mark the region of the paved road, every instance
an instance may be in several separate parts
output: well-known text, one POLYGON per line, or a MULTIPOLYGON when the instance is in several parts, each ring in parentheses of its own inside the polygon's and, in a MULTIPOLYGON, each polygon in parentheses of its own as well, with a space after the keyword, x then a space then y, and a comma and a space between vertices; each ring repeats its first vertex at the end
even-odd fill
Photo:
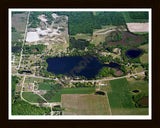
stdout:
POLYGON ((104 78, 99 80, 71 80, 71 82, 98 82, 102 81, 111 80, 119 79, 128 77, 142 74, 145 74, 145 71, 137 73, 124 76, 120 77, 116 77, 110 78, 106 79, 108 78, 104 78))
POLYGON ((27 28, 29 21, 30 11, 28 14, 26 26, 24 37, 22 48, 21 53, 19 64, 18 69, 19 70, 21 63, 23 52, 23 48, 25 41, 27 32, 27 28))
MULTIPOLYGON (((111 80, 119 79, 128 77, 142 74, 143 76, 145 73, 145 71, 137 73, 124 76, 120 77, 119 77, 105 78, 97 80, 70 80, 70 82, 98 82, 102 81, 111 80)), ((31 75, 20 74, 18 73, 16 74, 11 74, 14 76, 24 76, 38 78, 44 79, 57 80, 57 81, 60 80, 56 78, 56 79, 39 76, 31 75)))

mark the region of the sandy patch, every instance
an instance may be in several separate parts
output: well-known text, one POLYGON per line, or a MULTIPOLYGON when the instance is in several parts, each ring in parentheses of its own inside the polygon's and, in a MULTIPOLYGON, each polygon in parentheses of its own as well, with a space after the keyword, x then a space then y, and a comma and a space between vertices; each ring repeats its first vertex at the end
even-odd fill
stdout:
POLYGON ((56 19, 58 17, 59 17, 55 12, 54 14, 53 12, 52 17, 56 19))
POLYGON ((39 19, 44 22, 48 21, 47 20, 45 17, 45 15, 41 15, 37 17, 39 18, 37 19, 39 19))
POLYGON ((148 32, 149 30, 149 24, 147 23, 126 23, 128 28, 131 32, 148 32))
POLYGON ((27 36, 26 41, 29 42, 39 41, 40 39, 37 32, 27 32, 27 36))

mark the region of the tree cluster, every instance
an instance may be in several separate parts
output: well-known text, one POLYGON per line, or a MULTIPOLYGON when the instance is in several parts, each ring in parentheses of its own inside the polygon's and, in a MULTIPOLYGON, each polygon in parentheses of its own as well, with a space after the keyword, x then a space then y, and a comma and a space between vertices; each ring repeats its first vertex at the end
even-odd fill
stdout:
POLYGON ((23 50, 24 48, 23 53, 26 54, 41 54, 43 50, 46 46, 41 44, 37 45, 33 45, 29 46, 30 45, 24 45, 24 47, 23 50))
POLYGON ((86 46, 87 48, 89 44, 89 41, 87 41, 84 39, 80 39, 76 40, 74 37, 70 37, 69 48, 71 49, 76 48, 77 49, 84 50, 86 46))

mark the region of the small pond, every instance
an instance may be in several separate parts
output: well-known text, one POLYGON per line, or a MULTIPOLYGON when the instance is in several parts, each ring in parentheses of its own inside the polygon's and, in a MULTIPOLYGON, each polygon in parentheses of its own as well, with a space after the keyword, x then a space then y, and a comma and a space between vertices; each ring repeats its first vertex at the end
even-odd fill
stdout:
POLYGON ((143 50, 139 49, 131 49, 127 50, 125 54, 128 58, 133 59, 134 59, 140 56, 143 52, 143 50))

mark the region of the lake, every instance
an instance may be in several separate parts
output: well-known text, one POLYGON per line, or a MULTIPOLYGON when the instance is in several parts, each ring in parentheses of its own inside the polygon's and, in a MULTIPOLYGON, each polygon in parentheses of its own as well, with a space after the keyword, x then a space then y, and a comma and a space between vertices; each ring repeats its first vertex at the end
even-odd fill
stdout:
POLYGON ((100 69, 104 66, 119 68, 120 65, 113 63, 107 64, 103 64, 98 61, 96 57, 90 56, 74 56, 70 57, 62 57, 50 58, 45 61, 48 63, 47 71, 50 72, 51 72, 57 75, 60 74, 64 74, 74 76, 84 76, 88 79, 94 78, 98 73, 100 69))
POLYGON ((128 58, 133 59, 134 59, 140 56, 143 52, 143 50, 139 49, 131 49, 127 50, 125 54, 128 58))

